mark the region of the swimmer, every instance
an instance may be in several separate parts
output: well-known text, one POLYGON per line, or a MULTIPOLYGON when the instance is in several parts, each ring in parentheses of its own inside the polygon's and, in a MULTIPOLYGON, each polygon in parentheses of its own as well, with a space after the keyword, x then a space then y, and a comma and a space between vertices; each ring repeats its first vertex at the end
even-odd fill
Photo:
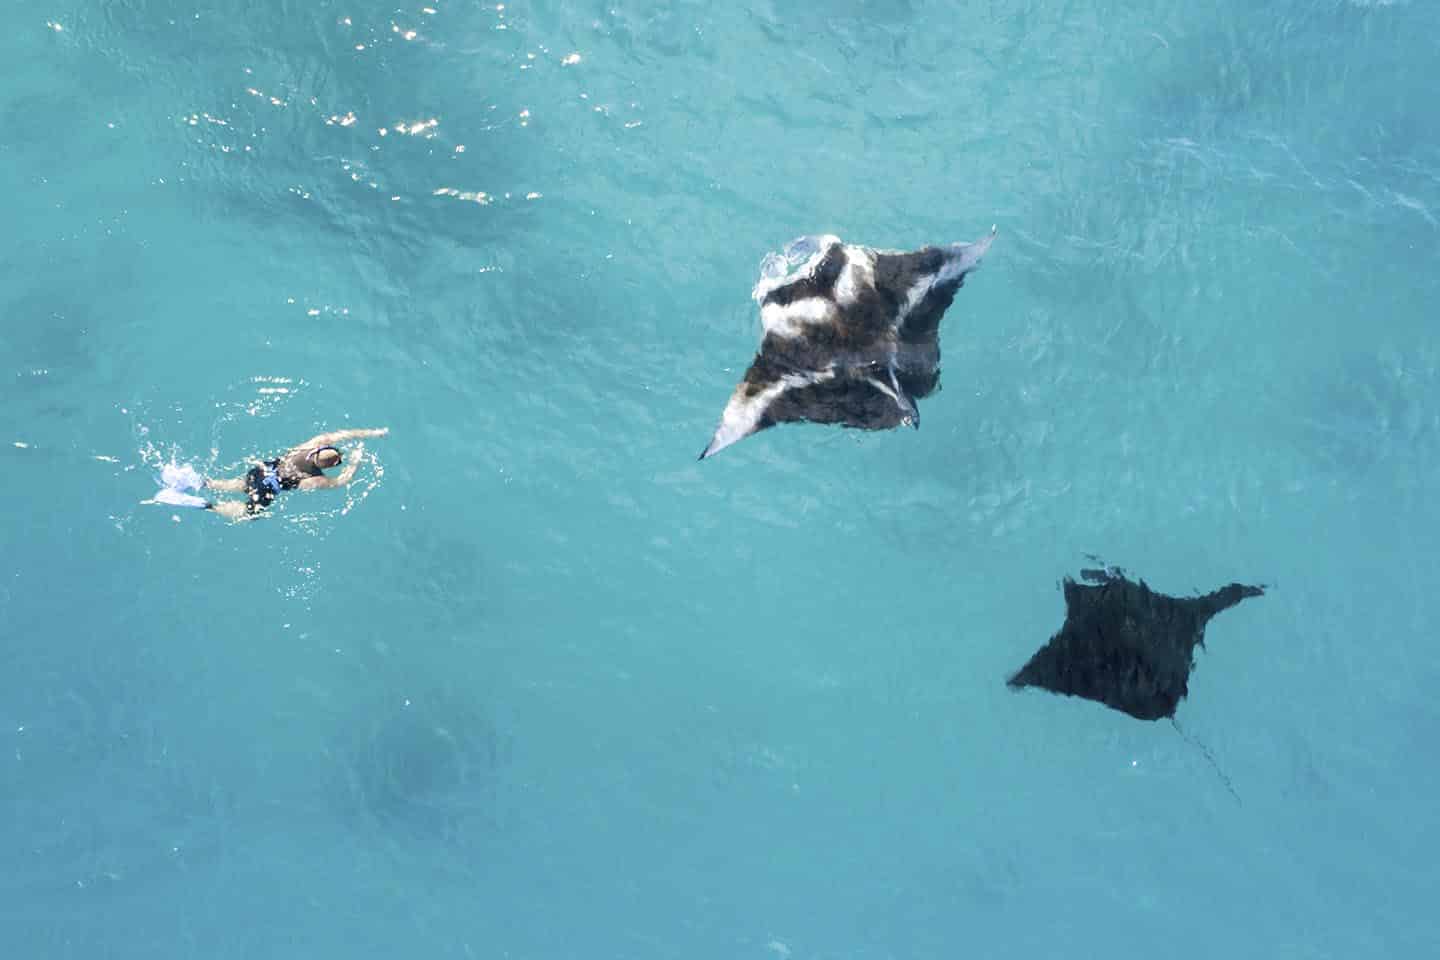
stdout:
POLYGON ((298 489, 305 491, 344 487, 351 482, 363 458, 364 444, 357 444, 346 467, 335 476, 326 476, 323 471, 340 465, 344 458, 335 444, 355 439, 387 436, 388 428, 343 430, 319 434, 276 458, 257 463, 243 477, 203 480, 203 487, 220 492, 246 493, 246 499, 205 502, 204 508, 232 520, 251 519, 271 504, 282 491, 298 489))

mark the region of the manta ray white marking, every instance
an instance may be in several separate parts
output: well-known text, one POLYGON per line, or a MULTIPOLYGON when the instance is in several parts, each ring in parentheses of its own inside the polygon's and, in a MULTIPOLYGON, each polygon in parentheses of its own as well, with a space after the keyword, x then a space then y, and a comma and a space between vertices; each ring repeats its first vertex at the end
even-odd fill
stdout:
POLYGON ((924 247, 913 251, 891 251, 846 244, 834 235, 802 237, 764 259, 752 296, 759 305, 763 335, 760 349, 727 404, 702 460, 750 435, 780 423, 805 421, 872 430, 919 424, 918 400, 933 392, 939 380, 939 324, 968 274, 979 267, 997 232, 993 225, 989 234, 976 242, 924 247))
POLYGON ((874 252, 865 248, 848 245, 844 248, 847 262, 836 284, 835 291, 835 302, 841 306, 848 306, 857 302, 862 291, 875 288, 874 274, 875 258, 874 252))
POLYGON ((808 326, 835 322, 836 303, 818 296, 792 302, 788 305, 768 304, 761 309, 762 325, 766 333, 787 338, 797 338, 804 335, 808 326))

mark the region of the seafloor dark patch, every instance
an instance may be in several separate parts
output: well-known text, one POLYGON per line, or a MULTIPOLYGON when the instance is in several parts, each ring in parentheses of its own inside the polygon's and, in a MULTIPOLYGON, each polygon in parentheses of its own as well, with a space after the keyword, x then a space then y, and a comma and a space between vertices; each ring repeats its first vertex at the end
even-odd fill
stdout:
POLYGON ((343 796, 352 812, 361 812, 381 823, 449 835, 462 830, 467 822, 488 817, 500 759, 500 739, 494 722, 472 695, 442 689, 391 698, 368 712, 364 720, 357 721, 343 745, 341 758, 345 763, 343 796))

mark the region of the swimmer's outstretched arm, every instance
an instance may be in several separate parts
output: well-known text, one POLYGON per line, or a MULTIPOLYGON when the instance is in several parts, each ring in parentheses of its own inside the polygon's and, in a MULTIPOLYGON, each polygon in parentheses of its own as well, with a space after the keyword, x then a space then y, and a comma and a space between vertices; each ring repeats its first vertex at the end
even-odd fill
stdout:
POLYGON ((375 437, 382 437, 388 435, 388 428, 368 428, 364 429, 349 429, 324 433, 317 435, 294 449, 300 449, 331 445, 348 440, 375 437))
POLYGON ((300 481, 299 488, 306 491, 318 489, 344 487, 350 483, 363 459, 364 445, 359 443, 351 455, 349 461, 343 470, 333 477, 326 476, 308 477, 300 481))

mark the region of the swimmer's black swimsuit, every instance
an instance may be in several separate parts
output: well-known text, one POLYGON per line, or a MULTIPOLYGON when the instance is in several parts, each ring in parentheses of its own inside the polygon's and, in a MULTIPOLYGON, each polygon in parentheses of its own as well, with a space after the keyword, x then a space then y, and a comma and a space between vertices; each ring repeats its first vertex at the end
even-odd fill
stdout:
POLYGON ((246 474, 245 489, 247 496, 246 513, 253 514, 268 507, 276 498, 281 491, 297 489, 305 477, 325 475, 308 458, 297 464, 293 461, 287 461, 287 466, 292 469, 281 470, 282 459, 264 461, 263 465, 254 467, 246 474), (297 467, 300 475, 292 472, 297 467))

